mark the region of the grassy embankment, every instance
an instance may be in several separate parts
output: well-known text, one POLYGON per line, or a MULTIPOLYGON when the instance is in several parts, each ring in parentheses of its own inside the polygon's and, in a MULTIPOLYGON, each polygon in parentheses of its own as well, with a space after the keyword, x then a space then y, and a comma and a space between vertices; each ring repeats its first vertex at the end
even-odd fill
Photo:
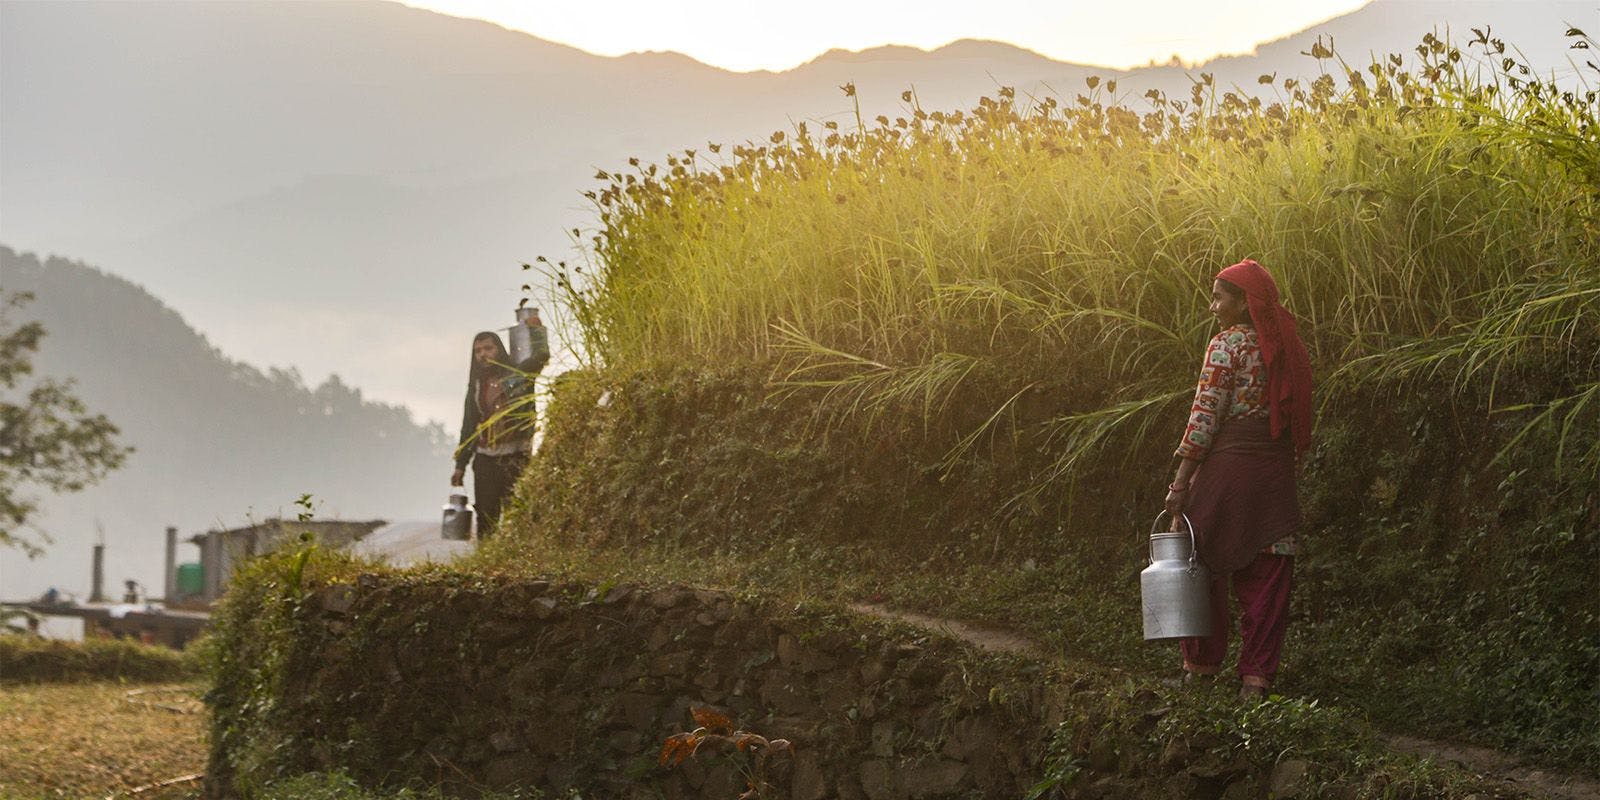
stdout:
POLYGON ((22 683, 59 683, 104 681, 119 682, 154 682, 193 679, 199 676, 203 668, 201 660, 193 653, 111 639, 89 639, 78 643, 16 635, 0 635, 0 685, 22 683))
POLYGON ((674 578, 756 592, 843 601, 879 596, 899 605, 1014 626, 1053 643, 1072 661, 1120 666, 1153 677, 1176 667, 1170 651, 1138 641, 1134 576, 1141 534, 1158 508, 1202 347, 1214 326, 1204 308, 1212 274, 1241 257, 1255 257, 1275 274, 1311 348, 1319 381, 1320 434, 1301 483, 1308 521, 1281 692, 1338 704, 1391 729, 1473 739, 1589 771, 1600 770, 1600 603, 1593 588, 1600 551, 1600 109, 1593 89, 1551 86, 1524 74, 1489 40, 1462 51, 1429 37, 1415 54, 1354 68, 1324 57, 1312 78, 1262 78, 1277 97, 1259 102, 1198 80, 1191 98, 1132 98, 1109 82, 1062 101, 1001 95, 965 112, 924 112, 909 92, 904 117, 773 133, 770 142, 684 154, 600 178, 592 256, 582 269, 552 265, 594 365, 558 383, 545 444, 521 486, 522 503, 503 538, 481 557, 488 568, 555 570, 592 580, 674 578))

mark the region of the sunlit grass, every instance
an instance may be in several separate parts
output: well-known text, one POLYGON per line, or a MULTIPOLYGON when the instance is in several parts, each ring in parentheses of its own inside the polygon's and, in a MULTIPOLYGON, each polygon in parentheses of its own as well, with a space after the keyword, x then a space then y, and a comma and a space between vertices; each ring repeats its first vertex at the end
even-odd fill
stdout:
POLYGON ((948 443, 950 464, 974 457, 981 438, 999 435, 1048 440, 1060 459, 1028 492, 1068 477, 1103 448, 1171 417, 1192 382, 1195 357, 1213 325, 1205 309, 1211 274, 1245 256, 1260 260, 1275 274, 1312 350, 1325 401, 1347 384, 1450 377, 1460 397, 1489 395, 1491 411, 1516 414, 1524 424, 1559 426, 1563 458, 1600 475, 1600 449, 1584 437, 1600 410, 1593 376, 1600 372, 1600 105, 1592 88, 1541 84, 1486 35, 1463 50, 1429 36, 1410 58, 1389 57, 1357 70, 1330 55, 1307 63, 1313 78, 1261 78, 1277 99, 1260 100, 1224 90, 1200 75, 1189 98, 1135 97, 1095 78, 1073 98, 1023 98, 1006 88, 969 111, 927 112, 906 92, 904 116, 775 132, 767 142, 693 150, 600 176, 593 198, 599 219, 585 267, 552 266, 593 361, 620 372, 664 363, 767 364, 782 389, 816 392, 826 413, 919 415, 928 432, 948 443), (1065 412, 1037 418, 1017 413, 1016 400, 1033 387, 1073 385, 1065 412))

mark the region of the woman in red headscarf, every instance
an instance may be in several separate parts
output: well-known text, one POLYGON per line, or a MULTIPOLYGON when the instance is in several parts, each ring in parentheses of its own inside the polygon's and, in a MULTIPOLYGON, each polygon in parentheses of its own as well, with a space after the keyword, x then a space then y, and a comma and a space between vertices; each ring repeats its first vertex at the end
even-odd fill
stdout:
POLYGON ((1298 459, 1310 446, 1313 420, 1312 381, 1308 352, 1299 337, 1294 317, 1281 305, 1275 281, 1256 261, 1246 260, 1220 271, 1213 286, 1210 309, 1222 327, 1208 345, 1189 419, 1176 454, 1182 460, 1164 503, 1169 514, 1186 514, 1194 527, 1200 557, 1212 573, 1210 596, 1213 636, 1181 640, 1185 681, 1220 673, 1232 626, 1228 598, 1230 588, 1240 607, 1241 648, 1238 661, 1242 697, 1263 697, 1275 678, 1286 626, 1294 554, 1299 550, 1294 534, 1301 523, 1295 476, 1298 459))

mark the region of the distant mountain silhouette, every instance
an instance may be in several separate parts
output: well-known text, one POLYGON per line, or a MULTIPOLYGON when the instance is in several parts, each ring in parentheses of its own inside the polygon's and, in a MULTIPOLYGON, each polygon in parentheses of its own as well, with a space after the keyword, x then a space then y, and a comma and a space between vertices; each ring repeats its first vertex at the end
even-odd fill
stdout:
POLYGON ((1073 97, 1092 73, 1119 80, 1119 94, 1139 100, 1147 87, 1186 95, 1193 72, 1212 72, 1219 84, 1258 92, 1257 75, 1313 75, 1326 66, 1300 54, 1321 34, 1358 66, 1372 53, 1407 52, 1427 31, 1488 26, 1547 68, 1566 66, 1566 25, 1599 29, 1595 0, 1378 0, 1365 8, 1238 56, 1187 69, 1167 65, 1124 71, 1060 62, 1000 42, 960 41, 930 52, 899 46, 825 53, 789 72, 729 73, 672 52, 601 57, 486 23, 383 3, 0 2, 0 242, 104 263, 150 288, 237 357, 256 363, 295 364, 311 377, 337 372, 375 397, 408 402, 430 417, 445 419, 456 401, 456 355, 473 330, 509 324, 524 276, 517 264, 570 253, 572 229, 592 219, 581 197, 596 167, 615 168, 634 155, 652 161, 687 148, 759 138, 799 121, 855 119, 839 87, 854 82, 866 117, 904 114, 901 92, 912 87, 924 109, 965 108, 1001 87, 1073 97), (392 326, 407 346, 388 350, 371 331, 392 326), (318 320, 320 339, 308 336, 306 319, 318 320))
MULTIPOLYGON (((58 585, 80 591, 87 588, 89 551, 98 523, 103 524, 109 549, 107 581, 134 576, 159 593, 164 526, 177 524, 186 535, 209 528, 296 512, 293 502, 304 492, 315 495, 319 517, 359 519, 427 516, 442 498, 452 441, 440 427, 417 425, 404 408, 372 402, 336 377, 310 388, 294 370, 260 370, 226 357, 162 302, 135 284, 80 263, 57 258, 44 260, 0 246, 0 285, 7 293, 29 291, 36 296, 16 316, 41 321, 47 332, 36 361, 39 374, 76 380, 78 394, 94 412, 105 414, 122 429, 122 441, 137 448, 125 466, 102 484, 77 494, 45 499, 41 526, 57 540, 42 562, 28 562, 16 551, 0 550, 0 600, 58 585)), ((466 350, 457 368, 465 372, 466 350)))

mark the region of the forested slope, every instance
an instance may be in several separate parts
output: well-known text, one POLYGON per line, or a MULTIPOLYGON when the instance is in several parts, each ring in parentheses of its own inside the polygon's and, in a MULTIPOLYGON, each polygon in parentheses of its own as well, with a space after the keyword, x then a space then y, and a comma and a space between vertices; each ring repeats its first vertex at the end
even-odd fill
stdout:
POLYGON ((369 401, 334 375, 312 388, 294 370, 262 369, 230 359, 185 322, 179 314, 135 284, 85 264, 0 248, 0 286, 7 292, 32 292, 35 297, 16 316, 41 321, 47 332, 35 365, 39 374, 75 380, 82 400, 121 427, 123 441, 137 449, 120 472, 82 494, 46 499, 40 526, 56 540, 42 564, 27 565, 18 553, 4 556, 6 593, 33 592, 41 579, 76 590, 87 581, 88 545, 98 520, 111 547, 110 578, 137 577, 148 586, 160 587, 161 530, 168 524, 190 531, 277 515, 303 493, 314 494, 320 515, 357 519, 427 515, 447 468, 451 441, 439 427, 419 425, 404 408, 369 401))

